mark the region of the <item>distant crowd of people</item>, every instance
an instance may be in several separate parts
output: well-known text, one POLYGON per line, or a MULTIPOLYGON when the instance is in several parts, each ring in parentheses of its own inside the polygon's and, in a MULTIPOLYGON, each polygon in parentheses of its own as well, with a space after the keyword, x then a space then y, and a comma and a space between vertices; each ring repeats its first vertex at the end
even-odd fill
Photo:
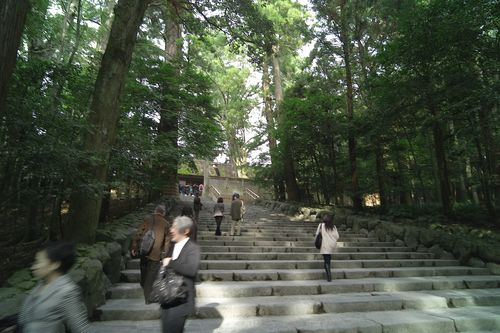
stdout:
POLYGON ((202 184, 179 184, 179 194, 186 196, 194 196, 195 194, 202 195, 204 189, 204 185, 202 184))

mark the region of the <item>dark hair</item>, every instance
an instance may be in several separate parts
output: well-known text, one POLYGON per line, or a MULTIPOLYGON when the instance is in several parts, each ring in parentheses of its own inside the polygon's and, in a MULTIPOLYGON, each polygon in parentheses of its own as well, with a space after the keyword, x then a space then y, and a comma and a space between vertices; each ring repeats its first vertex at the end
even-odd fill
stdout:
POLYGON ((233 199, 238 198, 241 196, 237 193, 234 193, 232 199, 235 200, 233 199))
POLYGON ((60 262, 61 264, 57 270, 61 273, 66 274, 76 262, 76 256, 75 247, 73 243, 63 242, 51 242, 45 246, 42 250, 46 252, 48 259, 52 262, 60 262))
POLYGON ((193 209, 191 207, 185 206, 184 206, 181 211, 181 216, 185 216, 192 217, 193 215, 193 209))
POLYGON ((218 203, 223 203, 223 198, 222 197, 218 197, 217 202, 218 203))
POLYGON ((324 222, 326 230, 332 230, 333 228, 333 214, 329 213, 327 213, 323 215, 322 220, 324 222))

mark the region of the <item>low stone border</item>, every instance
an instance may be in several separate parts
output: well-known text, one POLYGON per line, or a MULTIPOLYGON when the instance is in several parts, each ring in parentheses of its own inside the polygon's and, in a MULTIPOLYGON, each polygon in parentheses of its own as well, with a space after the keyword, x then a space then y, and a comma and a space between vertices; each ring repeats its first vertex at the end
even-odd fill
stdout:
POLYGON ((326 212, 334 212, 336 225, 345 225, 348 231, 363 233, 380 241, 392 241, 401 246, 406 246, 415 251, 434 253, 437 258, 453 258, 459 260, 462 264, 477 267, 488 267, 492 274, 500 275, 500 243, 471 237, 458 236, 442 230, 438 230, 427 227, 420 227, 413 224, 418 222, 406 219, 403 223, 398 223, 382 220, 378 217, 357 215, 346 209, 340 209, 332 207, 304 207, 299 204, 273 201, 260 201, 256 203, 290 216, 294 219, 309 221, 316 221, 317 215, 326 212))
MULTIPOLYGON (((153 211, 155 204, 148 204, 142 209, 127 215, 97 230, 97 243, 92 245, 77 245, 78 261, 69 273, 71 277, 81 288, 82 297, 91 318, 96 308, 104 303, 108 292, 112 284, 120 281, 122 270, 129 256, 130 243, 138 224, 142 221, 144 215, 153 211)), ((36 285, 37 281, 32 275, 30 269, 27 268, 16 272, 8 279, 6 285, 0 289, 0 318, 18 313, 27 293, 36 285)), ((179 205, 176 199, 164 200, 168 212, 172 211, 179 205)))

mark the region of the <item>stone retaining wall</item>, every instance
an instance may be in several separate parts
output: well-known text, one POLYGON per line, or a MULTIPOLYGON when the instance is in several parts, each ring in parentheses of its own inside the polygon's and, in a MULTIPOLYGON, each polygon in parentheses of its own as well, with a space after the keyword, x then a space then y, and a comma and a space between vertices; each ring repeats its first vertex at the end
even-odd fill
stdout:
POLYGON ((332 207, 325 207, 319 208, 305 207, 295 203, 291 203, 271 201, 259 201, 258 204, 265 206, 275 211, 292 216, 296 219, 311 221, 315 221, 317 216, 325 212, 335 212, 335 224, 340 225, 345 224, 348 231, 364 233, 371 237, 375 237, 380 241, 392 241, 403 246, 407 246, 418 252, 430 252, 435 254, 437 258, 455 258, 465 265, 477 267, 488 267, 492 273, 500 275, 500 243, 470 236, 452 234, 446 231, 433 229, 429 226, 417 226, 415 221, 409 220, 398 222, 385 221, 375 216, 369 216, 357 215, 346 209, 336 209, 332 207))
MULTIPOLYGON (((83 299, 86 305, 90 318, 98 306, 104 304, 107 293, 112 284, 120 281, 120 274, 129 256, 130 243, 137 226, 142 220, 145 214, 153 212, 155 204, 148 204, 143 209, 127 215, 120 219, 97 230, 97 243, 92 245, 78 245, 77 250, 79 259, 75 265, 69 273, 72 279, 80 286, 83 299)), ((30 269, 27 268, 16 272, 8 279, 6 285, 0 288, 0 318, 13 314, 18 313, 24 299, 29 291, 36 285, 37 281, 32 275, 30 269)), ((179 204, 177 200, 169 199, 165 203, 169 212, 177 211, 179 204)))

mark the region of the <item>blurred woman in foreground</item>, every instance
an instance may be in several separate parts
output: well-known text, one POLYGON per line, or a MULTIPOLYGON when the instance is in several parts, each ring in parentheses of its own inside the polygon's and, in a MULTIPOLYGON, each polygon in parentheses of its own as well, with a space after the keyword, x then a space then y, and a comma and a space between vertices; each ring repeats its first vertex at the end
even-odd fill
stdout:
POLYGON ((74 333, 86 333, 91 331, 87 316, 87 311, 81 299, 80 290, 67 274, 70 269, 76 261, 76 256, 74 246, 68 243, 57 242, 48 245, 36 254, 35 261, 32 267, 33 274, 40 279, 40 283, 34 288, 26 299, 20 312, 19 321, 23 333, 63 333, 67 331, 74 333))

